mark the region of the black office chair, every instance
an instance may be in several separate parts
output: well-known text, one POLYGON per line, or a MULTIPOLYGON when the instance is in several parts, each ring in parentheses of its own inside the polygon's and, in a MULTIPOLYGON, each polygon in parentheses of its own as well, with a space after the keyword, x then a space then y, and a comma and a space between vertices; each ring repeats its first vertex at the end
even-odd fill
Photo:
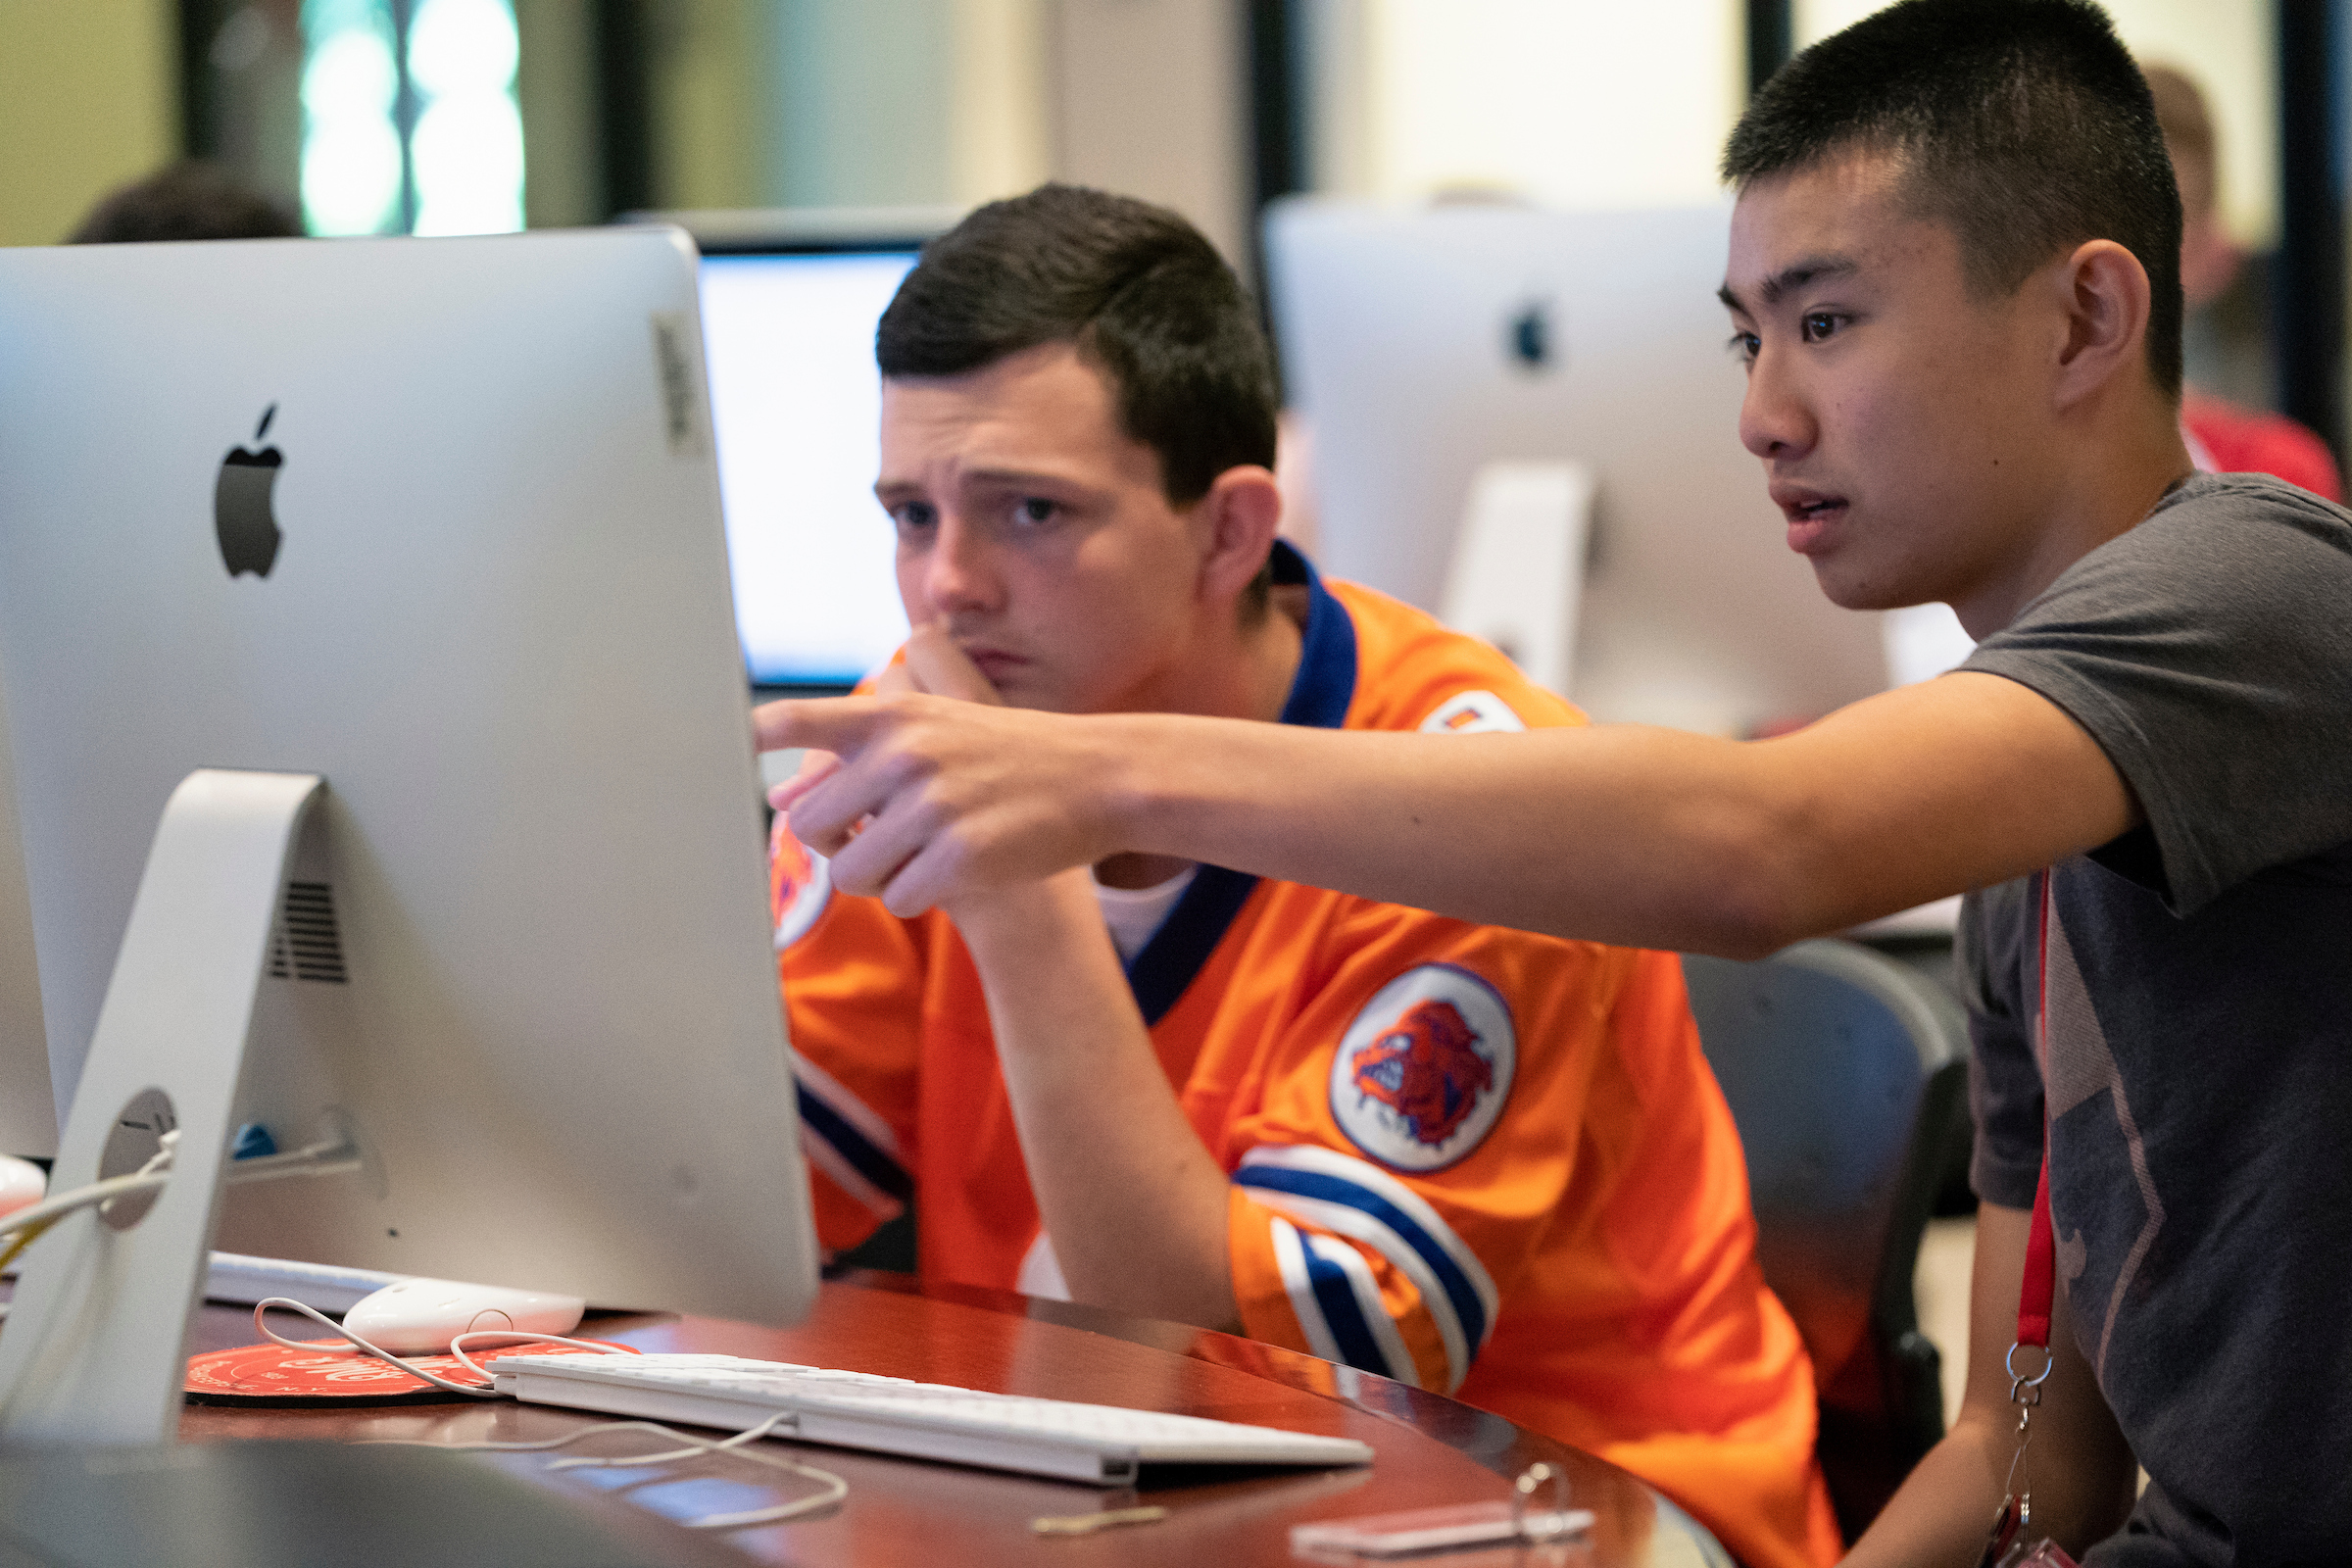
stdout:
POLYGON ((1912 1282, 1920 1240, 1953 1143, 1967 1138, 1965 1019, 1949 993, 1901 964, 1849 941, 1807 941, 1752 964, 1686 955, 1685 971, 1702 1045, 1726 1095, 1745 1148, 1764 1275, 1796 1323, 1815 1364, 1821 1416, 1818 1450, 1842 1531, 1853 1542, 1943 1431, 1938 1353, 1918 1329, 1912 1282))

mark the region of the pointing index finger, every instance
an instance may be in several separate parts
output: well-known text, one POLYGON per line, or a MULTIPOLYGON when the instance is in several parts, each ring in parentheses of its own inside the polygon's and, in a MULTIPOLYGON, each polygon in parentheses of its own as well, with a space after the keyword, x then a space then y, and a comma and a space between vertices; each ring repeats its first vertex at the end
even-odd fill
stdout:
POLYGON ((759 750, 763 752, 802 747, 848 755, 855 754, 870 736, 881 715, 882 705, 871 698, 788 699, 761 705, 752 710, 759 750))

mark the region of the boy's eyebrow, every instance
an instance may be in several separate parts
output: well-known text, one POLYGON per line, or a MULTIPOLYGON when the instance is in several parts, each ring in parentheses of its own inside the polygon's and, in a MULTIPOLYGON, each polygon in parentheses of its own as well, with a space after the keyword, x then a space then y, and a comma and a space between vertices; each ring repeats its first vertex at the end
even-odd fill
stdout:
MULTIPOLYGON (((1769 308, 1791 291, 1821 278, 1855 275, 1860 270, 1859 263, 1849 256, 1829 255, 1803 259, 1767 277, 1760 287, 1760 303, 1769 308)), ((1748 308, 1727 281, 1717 292, 1720 300, 1729 310, 1746 312, 1748 308)))
MULTIPOLYGON (((958 476, 961 483, 1015 488, 1026 485, 1085 488, 1082 480, 1044 468, 991 467, 966 470, 958 476)), ((921 479, 882 476, 873 485, 875 495, 886 503, 894 497, 913 497, 927 488, 921 479)))

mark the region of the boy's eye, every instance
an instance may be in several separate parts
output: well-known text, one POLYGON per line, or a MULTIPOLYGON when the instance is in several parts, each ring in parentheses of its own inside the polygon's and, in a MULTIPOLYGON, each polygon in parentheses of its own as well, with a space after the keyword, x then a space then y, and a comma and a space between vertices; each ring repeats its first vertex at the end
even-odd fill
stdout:
POLYGON ((1838 318, 1827 312, 1807 314, 1801 320, 1801 329, 1804 340, 1810 342, 1824 341, 1838 330, 1838 318))
POLYGON ((1742 364, 1753 365, 1761 346, 1758 335, 1751 332, 1735 332, 1727 342, 1727 347, 1742 364))
POLYGON ((893 519, 901 531, 906 532, 927 530, 936 523, 936 511, 930 504, 919 502, 903 503, 892 511, 893 519))
POLYGON ((1042 497, 1026 497, 1016 505, 1015 514, 1017 520, 1027 523, 1043 523, 1053 520, 1059 509, 1055 502, 1042 497))

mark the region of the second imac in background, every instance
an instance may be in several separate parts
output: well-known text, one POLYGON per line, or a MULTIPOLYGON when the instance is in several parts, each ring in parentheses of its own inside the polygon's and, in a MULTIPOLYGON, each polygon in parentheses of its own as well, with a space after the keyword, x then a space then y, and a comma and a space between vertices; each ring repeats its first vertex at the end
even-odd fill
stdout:
MULTIPOLYGON (((1511 552, 1456 550, 1458 526, 1481 469, 1492 464, 1571 466, 1590 478, 1590 535, 1582 551, 1530 554, 1575 627, 1565 693, 1598 720, 1653 722, 1717 734, 1754 735, 1814 718, 1889 684, 1881 615, 1842 611, 1821 596, 1808 564, 1786 549, 1784 523, 1737 431, 1743 380, 1719 302, 1730 208, 1575 214, 1497 204, 1397 208, 1300 200, 1277 204, 1267 219, 1268 288, 1290 403, 1309 430, 1320 564, 1438 612, 1457 565, 1491 568, 1511 552)), ((1570 481, 1553 487, 1564 498, 1585 493, 1570 481)))

